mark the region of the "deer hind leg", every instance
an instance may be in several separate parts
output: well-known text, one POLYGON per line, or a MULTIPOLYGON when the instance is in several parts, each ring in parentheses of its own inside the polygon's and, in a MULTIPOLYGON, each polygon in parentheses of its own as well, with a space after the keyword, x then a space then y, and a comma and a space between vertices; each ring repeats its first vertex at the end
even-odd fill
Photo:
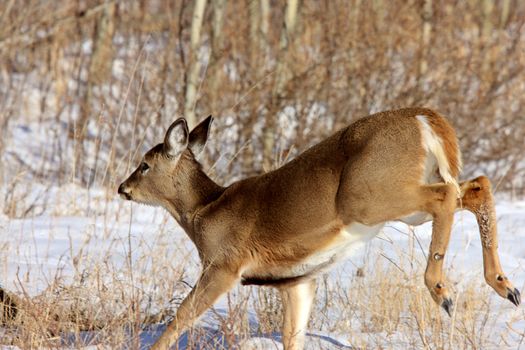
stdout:
POLYGON ((510 300, 515 306, 519 305, 521 301, 520 292, 512 284, 505 275, 502 270, 497 251, 498 246, 497 233, 496 216, 490 182, 487 177, 483 176, 471 180, 460 183, 461 193, 461 201, 457 206, 471 211, 476 217, 478 223, 482 246, 484 273, 485 280, 499 295, 510 300))
POLYGON ((449 296, 449 292, 446 286, 443 268, 444 257, 449 243, 451 229, 453 221, 454 211, 456 207, 457 193, 456 187, 451 184, 435 184, 422 187, 424 202, 423 206, 426 211, 432 214, 433 220, 432 233, 427 265, 425 273, 425 283, 433 299, 438 305, 442 306, 450 316, 452 307, 452 301, 449 296))
POLYGON ((284 286, 279 288, 283 305, 283 326, 282 333, 283 345, 285 350, 299 350, 303 349, 306 330, 315 293, 316 284, 315 280, 312 280, 289 286, 284 286))
POLYGON ((216 267, 207 267, 202 273, 196 285, 182 303, 177 311, 175 318, 168 326, 166 330, 150 349, 157 350, 168 350, 172 344, 176 342, 181 333, 190 327, 207 309, 213 305, 218 298, 232 288, 239 278, 234 274, 227 270, 216 267))

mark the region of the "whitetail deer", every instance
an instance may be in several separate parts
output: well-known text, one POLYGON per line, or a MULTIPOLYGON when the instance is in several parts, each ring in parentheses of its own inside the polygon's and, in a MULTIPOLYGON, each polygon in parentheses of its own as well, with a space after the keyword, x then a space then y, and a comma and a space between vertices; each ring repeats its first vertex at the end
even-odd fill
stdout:
POLYGON ((447 120, 432 110, 421 108, 409 108, 375 114, 359 120, 312 147, 279 169, 221 187, 208 177, 195 157, 201 152, 207 140, 212 117, 208 117, 190 132, 184 118, 176 120, 168 129, 163 142, 146 153, 140 165, 117 190, 124 199, 164 207, 184 229, 197 248, 203 267, 199 281, 180 306, 174 319, 152 348, 167 349, 208 308, 222 295, 238 283, 274 286, 281 292, 284 311, 283 340, 285 349, 301 349, 315 291, 315 279, 365 242, 376 236, 387 221, 400 221, 414 225, 433 220, 432 237, 424 280, 432 298, 450 314, 452 303, 442 269, 455 210, 466 209, 474 213, 478 222, 482 244, 485 280, 500 295, 516 305, 520 304, 520 294, 503 273, 497 252, 496 218, 490 182, 485 176, 458 184, 461 162, 456 135, 447 120))

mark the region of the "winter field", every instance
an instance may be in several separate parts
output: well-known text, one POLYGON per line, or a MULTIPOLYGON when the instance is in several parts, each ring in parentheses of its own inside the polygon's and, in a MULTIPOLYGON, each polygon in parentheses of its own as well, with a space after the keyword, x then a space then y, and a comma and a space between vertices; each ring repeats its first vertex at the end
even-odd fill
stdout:
MULTIPOLYGON (((160 333, 196 280, 199 270, 198 256, 191 242, 168 214, 161 209, 125 202, 116 195, 116 188, 85 188, 72 183, 60 186, 43 186, 30 177, 21 175, 2 187, 3 209, 0 218, 0 275, 2 286, 16 296, 19 309, 17 320, 1 328, 0 342, 5 349, 27 348, 146 349, 160 333)), ((457 213, 446 263, 447 276, 452 285, 455 308, 451 318, 433 303, 423 283, 423 275, 430 238, 431 223, 415 228, 399 223, 388 224, 382 233, 354 256, 319 281, 307 342, 309 349, 399 349, 432 348, 455 349, 516 349, 525 347, 525 311, 500 298, 483 281, 481 247, 474 216, 466 212, 457 213)), ((280 304, 277 293, 269 288, 240 286, 219 301, 179 343, 179 349, 280 349, 280 304)), ((521 242, 525 237, 525 202, 501 198, 497 206, 500 246, 499 250, 504 270, 519 290, 525 287, 525 248, 521 242)), ((12 153, 36 156, 44 147, 47 139, 29 126, 19 125, 15 130, 12 153)))
MULTIPOLYGON (((0 288, 0 349, 148 349, 175 314, 178 306, 196 282, 200 269, 197 252, 177 223, 162 209, 125 202, 117 196, 117 187, 139 163, 143 153, 163 139, 166 128, 178 117, 185 116, 191 125, 211 114, 216 118, 202 160, 204 170, 221 186, 275 168, 359 117, 385 110, 411 106, 427 106, 448 117, 457 133, 464 160, 464 179, 484 174, 492 180, 497 202, 499 253, 505 273, 523 294, 525 287, 525 61, 525 1, 337 0, 237 1, 103 0, 0 0, 0 288), (16 318, 7 306, 16 303, 16 318)), ((456 307, 450 317, 432 301, 423 280, 432 224, 415 227, 393 222, 351 258, 319 280, 307 338, 307 349, 525 349, 525 309, 499 297, 484 281, 480 238, 473 214, 457 212, 444 268, 456 307)), ((281 349, 281 303, 275 289, 239 286, 222 298, 179 342, 178 349, 281 349)))

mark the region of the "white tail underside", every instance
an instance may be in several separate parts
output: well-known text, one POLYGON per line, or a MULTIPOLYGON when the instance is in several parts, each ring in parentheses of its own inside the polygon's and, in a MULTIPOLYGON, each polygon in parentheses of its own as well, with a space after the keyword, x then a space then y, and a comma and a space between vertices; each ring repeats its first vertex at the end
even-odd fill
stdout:
POLYGON ((423 147, 428 153, 428 154, 425 166, 425 174, 424 183, 432 183, 434 182, 432 178, 434 170, 433 162, 437 163, 437 168, 441 177, 445 183, 453 184, 456 189, 458 198, 460 195, 460 188, 458 182, 451 174, 450 167, 444 148, 442 140, 434 131, 428 121, 426 116, 422 115, 418 115, 417 118, 421 125, 422 139, 423 147))

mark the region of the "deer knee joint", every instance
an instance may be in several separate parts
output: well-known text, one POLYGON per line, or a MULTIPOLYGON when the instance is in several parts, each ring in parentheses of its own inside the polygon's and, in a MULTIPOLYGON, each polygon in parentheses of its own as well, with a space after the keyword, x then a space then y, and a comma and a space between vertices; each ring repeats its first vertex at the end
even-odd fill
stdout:
POLYGON ((475 179, 472 182, 476 184, 479 189, 479 190, 483 190, 490 189, 491 185, 491 183, 487 176, 480 176, 475 179))

